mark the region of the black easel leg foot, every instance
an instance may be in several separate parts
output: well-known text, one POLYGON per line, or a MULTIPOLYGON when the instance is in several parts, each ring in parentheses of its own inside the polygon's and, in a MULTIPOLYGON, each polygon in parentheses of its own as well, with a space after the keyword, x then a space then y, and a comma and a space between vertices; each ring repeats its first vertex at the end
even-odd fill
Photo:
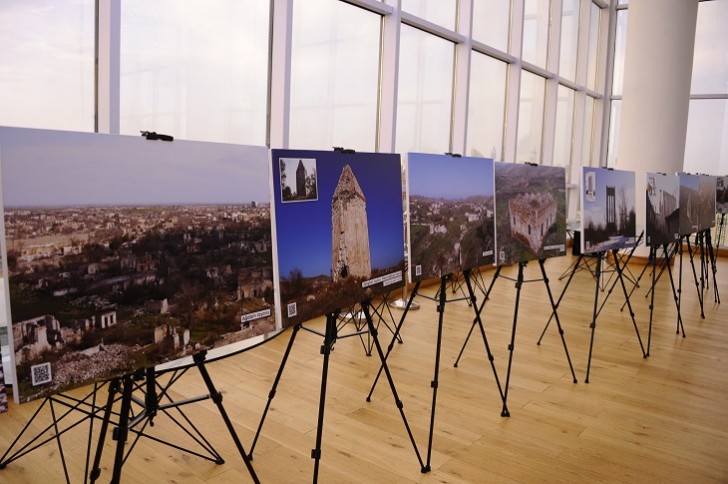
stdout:
POLYGON ((426 465, 421 468, 421 473, 426 474, 424 473, 429 473, 431 469, 430 465, 426 465))

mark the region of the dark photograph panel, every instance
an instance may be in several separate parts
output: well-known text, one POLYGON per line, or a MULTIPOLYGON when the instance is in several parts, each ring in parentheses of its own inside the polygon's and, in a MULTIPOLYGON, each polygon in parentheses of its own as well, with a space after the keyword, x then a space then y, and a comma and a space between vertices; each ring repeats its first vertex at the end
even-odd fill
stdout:
POLYGON ((646 214, 645 241, 647 246, 658 246, 674 242, 679 239, 679 202, 680 184, 678 176, 648 172, 646 176, 646 214))
POLYGON ((582 252, 590 253, 634 247, 636 243, 636 199, 635 172, 592 167, 582 167, 582 223, 582 252))
POLYGON ((410 280, 415 281, 423 279, 442 276, 494 262, 494 204, 493 163, 491 159, 416 153, 408 153, 407 158, 407 177, 410 263, 410 280))
POLYGON ((689 235, 703 230, 707 230, 715 226, 715 217, 717 209, 717 179, 713 176, 678 173, 680 184, 680 218, 679 229, 681 235, 689 235))
POLYGON ((286 324, 302 322, 349 307, 402 287, 404 283, 404 238, 402 176, 399 154, 347 153, 336 151, 271 150, 274 180, 283 180, 282 168, 288 169, 300 160, 312 160, 311 166, 315 166, 317 199, 288 204, 281 195, 282 183, 274 184, 276 236, 282 319, 286 324), (291 165, 285 160, 296 160, 291 165))
POLYGON ((700 175, 699 184, 700 217, 699 226, 699 230, 708 230, 715 227, 717 210, 716 206, 717 184, 717 178, 709 175, 700 175))
POLYGON ((7 411, 7 396, 5 388, 5 379, 4 375, 2 359, 0 359, 0 413, 3 413, 7 411))
POLYGON ((721 176, 716 178, 716 212, 723 215, 728 213, 728 176, 721 176))
POLYGON ((180 141, 162 142, 133 137, 8 128, 0 131, 5 230, 13 346, 20 401, 26 401, 190 355, 206 349, 220 347, 275 330, 271 228, 267 152, 266 148, 180 141))
POLYGON ((566 248, 566 221, 565 168, 558 167, 496 162, 495 167, 496 234, 497 264, 504 265, 564 255, 566 248))

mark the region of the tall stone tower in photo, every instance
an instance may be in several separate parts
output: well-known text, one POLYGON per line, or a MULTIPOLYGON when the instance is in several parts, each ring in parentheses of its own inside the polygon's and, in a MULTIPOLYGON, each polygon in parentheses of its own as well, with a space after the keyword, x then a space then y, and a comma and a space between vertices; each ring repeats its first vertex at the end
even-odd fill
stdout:
POLYGON ((306 169, 301 160, 300 159, 296 171, 296 198, 305 198, 307 194, 306 189, 306 181, 307 173, 306 169))
POLYGON ((332 198, 332 274, 334 282, 350 276, 367 278, 371 276, 371 263, 366 206, 366 200, 350 166, 346 165, 343 169, 332 198))
POLYGON ((606 211, 606 227, 608 231, 613 232, 617 231, 617 220, 616 197, 616 192, 614 186, 606 186, 606 203, 605 207, 606 211))

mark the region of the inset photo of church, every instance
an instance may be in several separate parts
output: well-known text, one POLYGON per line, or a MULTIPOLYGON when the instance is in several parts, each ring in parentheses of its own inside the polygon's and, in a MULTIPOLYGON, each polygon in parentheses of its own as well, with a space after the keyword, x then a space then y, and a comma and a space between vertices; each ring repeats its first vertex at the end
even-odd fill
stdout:
POLYGON ((496 264, 503 265, 564 255, 566 246, 566 216, 565 171, 564 167, 542 166, 497 162, 495 166, 496 238, 496 264))
POLYGON ((581 205, 582 209, 582 252, 587 253, 601 252, 633 247, 636 242, 636 189, 634 172, 593 167, 582 167, 582 178, 583 184, 581 205), (594 198, 587 196, 587 180, 593 176, 594 198))
POLYGON ((347 310, 352 306, 402 287, 404 283, 404 231, 400 156, 396 154, 348 153, 333 151, 272 150, 273 176, 281 184, 274 184, 276 238, 282 319, 285 325, 304 321, 334 312, 347 310), (314 175, 316 196, 305 203, 287 203, 298 200, 296 193, 304 190, 303 183, 294 190, 289 183, 295 178, 297 183, 314 175), (290 190, 291 198, 283 193, 287 186, 290 190))

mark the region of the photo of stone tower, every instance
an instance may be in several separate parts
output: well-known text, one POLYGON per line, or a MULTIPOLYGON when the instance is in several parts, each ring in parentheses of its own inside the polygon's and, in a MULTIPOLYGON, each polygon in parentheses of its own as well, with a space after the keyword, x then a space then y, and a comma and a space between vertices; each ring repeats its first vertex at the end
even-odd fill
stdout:
POLYGON ((305 197, 307 192, 306 191, 306 184, 307 172, 305 167, 302 161, 300 159, 296 171, 296 195, 299 197, 305 197))
POLYGON ((332 275, 334 283, 350 276, 365 278, 371 277, 371 261, 366 204, 366 199, 349 164, 343 168, 333 195, 331 203, 332 231, 332 275))
POLYGON ((556 223, 557 213, 557 203, 552 193, 532 193, 520 194, 509 201, 508 208, 509 208, 511 233, 522 241, 534 252, 539 252, 550 229, 556 223))
POLYGON ((607 230, 614 233, 617 229, 616 202, 616 192, 614 186, 606 186, 606 197, 605 214, 606 216, 607 230))

